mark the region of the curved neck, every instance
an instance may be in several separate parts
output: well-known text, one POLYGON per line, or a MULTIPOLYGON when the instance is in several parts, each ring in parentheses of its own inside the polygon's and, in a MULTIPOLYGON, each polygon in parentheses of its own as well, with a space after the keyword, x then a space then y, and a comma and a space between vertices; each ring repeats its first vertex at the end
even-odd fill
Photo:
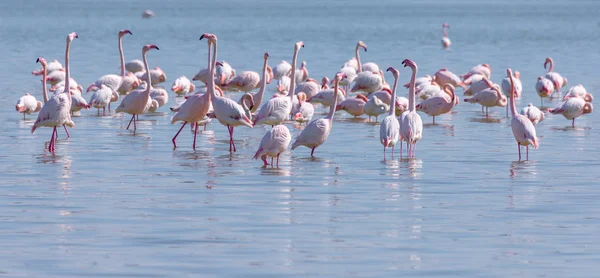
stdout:
POLYGON ((416 88, 415 84, 417 72, 417 69, 413 67, 412 72, 413 70, 410 82, 409 91, 409 98, 408 96, 409 104, 409 111, 411 111, 411 112, 416 110, 415 98, 415 94, 416 88))
POLYGON ((398 83, 399 76, 394 75, 395 78, 393 86, 392 93, 389 110, 389 116, 393 116, 395 113, 396 94, 396 91, 398 83))
POLYGON ((443 35, 444 37, 448 37, 447 31, 446 31, 445 27, 442 27, 443 35))
POLYGON ((509 75, 510 83, 510 104, 511 114, 513 118, 514 118, 517 113, 515 100, 514 89, 514 82, 513 78, 512 73, 509 75))
POLYGON ((146 56, 147 51, 143 51, 142 55, 144 66, 146 71, 145 75, 146 75, 147 86, 146 87, 146 93, 150 94, 151 88, 151 76, 149 67, 146 56))
POLYGON ((293 104, 293 99, 295 92, 295 88, 296 84, 295 80, 296 74, 297 56, 299 51, 299 47, 297 48, 295 47, 292 61, 291 76, 290 85, 290 89, 289 93, 290 99, 292 102, 293 104))
POLYGON ((330 106, 330 110, 327 116, 326 115, 326 119, 328 119, 331 121, 333 120, 334 112, 335 114, 335 109, 337 105, 338 93, 338 89, 339 79, 336 77, 335 81, 333 94, 334 100, 333 104, 330 106))
POLYGON ((48 100, 47 85, 47 83, 46 85, 47 71, 46 66, 43 66, 43 70, 42 86, 43 100, 45 105, 48 100))
POLYGON ((118 46, 120 55, 121 71, 121 76, 123 80, 125 77, 125 66, 124 55, 122 45, 122 36, 119 36, 118 41, 118 46))
POLYGON ((548 61, 550 65, 549 64, 549 68, 548 73, 553 71, 553 65, 554 67, 553 62, 553 60, 550 60, 548 61))
POLYGON ((363 72, 362 71, 362 67, 359 54, 359 44, 356 45, 355 54, 357 62, 357 66, 358 68, 357 73, 363 72))
POLYGON ((252 107, 253 112, 255 112, 262 101, 264 95, 265 87, 266 89, 267 73, 267 69, 268 59, 264 59, 263 70, 261 84, 260 88, 254 99, 255 104, 257 104, 252 107))

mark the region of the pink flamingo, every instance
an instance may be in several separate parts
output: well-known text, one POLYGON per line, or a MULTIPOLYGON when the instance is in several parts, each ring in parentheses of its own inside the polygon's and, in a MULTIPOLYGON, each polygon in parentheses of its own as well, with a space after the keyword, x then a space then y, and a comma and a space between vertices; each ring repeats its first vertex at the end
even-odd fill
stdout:
POLYGON ((537 79, 536 86, 536 90, 541 100, 541 107, 543 107, 543 98, 547 98, 551 96, 555 88, 553 82, 545 77, 539 76, 537 79))
MULTIPOLYGON (((53 60, 45 66, 47 74, 56 71, 63 71, 64 73, 64 69, 61 63, 56 60, 53 60)), ((42 68, 36 71, 32 71, 32 74, 38 76, 43 74, 44 70, 44 66, 42 66, 42 68)))
POLYGON ((553 109, 549 109, 548 111, 553 114, 561 114, 567 119, 572 121, 572 127, 574 127, 574 122, 576 118, 584 114, 592 113, 593 109, 593 105, 589 102, 586 102, 584 98, 578 97, 571 97, 561 103, 557 107, 553 109))
POLYGON ((294 121, 301 123, 309 122, 312 118, 314 114, 314 106, 306 101, 307 97, 305 93, 304 92, 300 92, 296 94, 298 98, 299 103, 297 108, 293 109, 292 113, 294 121))
MULTIPOLYGON (((119 86, 118 93, 124 95, 125 95, 139 87, 142 81, 133 74, 134 73, 128 72, 122 82, 120 88, 119 86)), ((110 102, 114 102, 118 100, 116 99, 112 100, 110 102)))
MULTIPOLYGON (((297 84, 300 84, 302 82, 306 81, 308 78, 308 71, 306 67, 306 61, 303 61, 300 68, 296 70, 295 76, 296 80, 295 80, 297 84)), ((288 75, 291 79, 292 74, 290 69, 290 71, 288 74, 288 75)))
POLYGON ((321 88, 320 88, 321 90, 325 89, 329 89, 329 82, 330 82, 329 78, 325 76, 325 77, 322 78, 321 84, 321 88))
MULTIPOLYGON (((520 78, 520 73, 519 71, 515 71, 513 76, 514 90, 515 98, 520 99, 522 92, 522 84, 520 78)), ((509 98, 511 97, 510 86, 511 88, 510 81, 510 77, 507 76, 502 80, 501 87, 503 93, 509 98)), ((506 115, 508 118, 508 110, 509 108, 507 104, 506 109, 506 115)))
POLYGON ((129 61, 125 64, 126 71, 127 70, 129 72, 134 74, 138 72, 144 71, 144 65, 142 61, 138 59, 134 59, 129 61))
MULTIPOLYGON (((242 106, 229 98, 217 96, 214 89, 207 93, 211 93, 211 102, 214 109, 214 113, 219 122, 223 125, 227 126, 230 135, 229 146, 230 153, 236 151, 235 144, 233 138, 234 128, 237 126, 244 125, 253 128, 252 121, 246 116, 242 106)), ((211 75, 214 76, 214 70, 217 57, 217 45, 218 41, 216 35, 205 33, 199 39, 207 38, 213 45, 213 57, 211 63, 211 75)))
MULTIPOLYGON (((133 35, 130 30, 122 30, 118 32, 118 48, 120 56, 120 60, 121 70, 120 75, 111 74, 105 75, 96 80, 96 81, 87 88, 86 92, 99 89, 102 84, 106 85, 106 86, 116 93, 120 87, 122 82, 126 75, 125 72, 125 63, 122 45, 122 38, 127 34, 133 35)), ((110 105, 109 107, 109 113, 110 111, 110 105)))
POLYGON ((520 114, 525 116, 532 122, 534 126, 545 119, 545 116, 543 112, 538 108, 529 103, 527 107, 525 107, 521 110, 520 114))
POLYGON ((445 23, 442 25, 443 37, 441 41, 443 47, 445 48, 449 48, 451 44, 451 40, 449 38, 447 33, 446 28, 450 28, 450 25, 447 23, 445 23))
POLYGON ((254 120, 254 126, 263 124, 268 125, 277 125, 288 119, 292 110, 295 94, 295 84, 296 80, 295 75, 297 74, 296 70, 297 56, 300 49, 304 47, 304 43, 301 41, 295 44, 291 70, 292 74, 290 84, 290 91, 287 96, 283 96, 271 98, 266 104, 261 107, 254 120))
POLYGON ((287 61, 283 60, 273 69, 274 77, 274 79, 279 80, 281 79, 289 73, 291 69, 291 66, 287 61))
POLYGON ((185 76, 181 76, 175 80, 171 88, 172 91, 179 96, 185 95, 195 90, 195 85, 186 77, 185 76))
POLYGON ((414 157, 416 148, 416 143, 422 138, 423 124, 420 115, 416 112, 415 97, 415 81, 418 68, 417 64, 409 59, 405 59, 402 63, 405 67, 409 66, 412 70, 412 73, 408 95, 409 105, 409 110, 404 112, 401 116, 400 125, 400 135, 403 141, 407 141, 407 157, 414 157))
POLYGON ((38 101, 37 100, 36 98, 28 93, 27 92, 24 96, 20 97, 15 107, 16 111, 23 114, 23 118, 25 121, 25 115, 40 111, 42 107, 42 102, 38 101))
POLYGON ((98 109, 98 116, 99 114, 99 109, 102 108, 103 110, 103 114, 105 117, 106 113, 106 108, 110 103, 113 98, 114 98, 116 94, 118 99, 118 97, 117 93, 105 85, 101 84, 99 89, 94 92, 91 97, 89 103, 90 106, 98 109))
MULTIPOLYGON (((242 71, 234 77, 227 83, 222 85, 222 87, 228 89, 226 90, 234 91, 249 92, 259 87, 261 79, 258 73, 253 71, 242 71)), ((271 84, 270 83, 273 78, 273 75, 271 67, 267 67, 268 75, 267 84, 271 84)))
POLYGON ((538 145, 538 139, 536 135, 536 131, 534 126, 532 122, 525 116, 517 113, 515 101, 514 89, 513 74, 511 68, 507 69, 507 74, 511 82, 511 96, 510 100, 511 114, 512 117, 511 122, 511 126, 513 134, 518 145, 519 161, 521 160, 521 146, 526 146, 526 158, 528 161, 528 148, 530 144, 537 149, 538 145))
POLYGON ((312 78, 308 78, 303 82, 298 83, 295 89, 294 88, 294 92, 304 92, 308 98, 314 97, 316 95, 322 90, 322 86, 320 86, 316 80, 312 78))
POLYGON ((279 167, 279 158, 281 153, 285 151, 289 145, 291 141, 291 135, 289 129, 284 125, 280 124, 275 126, 264 135, 262 139, 258 149, 253 158, 253 159, 257 159, 260 157, 264 164, 263 167, 266 167, 268 164, 266 159, 268 155, 270 158, 277 157, 276 167, 279 167))
POLYGON ((355 49, 355 53, 357 65, 357 68, 356 73, 365 72, 371 72, 376 74, 380 72, 380 68, 379 67, 376 63, 372 62, 366 63, 363 65, 361 62, 359 54, 359 48, 363 48, 366 53, 367 51, 367 45, 362 41, 358 41, 358 42, 355 49))
POLYGON ((587 92, 587 91, 581 84, 577 84, 579 85, 574 86, 569 89, 567 94, 563 97, 563 101, 565 101, 569 98, 574 97, 579 97, 583 98, 586 102, 592 102, 593 100, 593 95, 587 92))
MULTIPOLYGON (((393 160, 394 147, 399 140, 400 132, 400 125, 395 115, 395 109, 389 109, 389 115, 384 118, 380 126, 380 141, 384 147, 384 161, 386 158, 386 148, 391 146, 392 150, 392 158, 393 160)), ((388 67, 387 71, 391 71, 395 79, 394 82, 392 92, 392 99, 396 99, 396 91, 398 83, 399 75, 400 75, 398 70, 392 67, 388 67)))
MULTIPOLYGON (((156 67, 150 70, 151 80, 151 85, 156 85, 162 83, 166 81, 166 75, 163 70, 158 67, 156 67)), ((146 81, 146 71, 141 71, 143 72, 139 72, 135 73, 136 77, 137 77, 143 81, 146 81)))
MULTIPOLYGON (((39 56, 35 63, 40 63, 42 66, 42 93, 44 106, 48 101, 49 100, 47 86, 46 82, 47 76, 47 67, 46 60, 39 56)), ((66 127, 67 126, 62 125, 67 135, 67 140, 70 136, 70 135, 66 127)), ((58 63, 56 60, 54 61, 58 63)))
MULTIPOLYGON (((261 81, 260 86, 260 88, 258 92, 254 94, 250 93, 252 97, 252 99, 255 104, 256 105, 252 105, 249 109, 250 113, 253 113, 258 110, 259 107, 263 99, 265 90, 266 90, 266 85, 268 77, 268 63, 269 53, 265 51, 264 57, 264 61, 261 81)), ((238 103, 242 104, 242 100, 243 96, 242 97, 238 103)))
POLYGON ((442 68, 436 72, 433 78, 434 83, 435 82, 441 87, 448 83, 454 86, 455 88, 459 86, 463 88, 466 92, 467 89, 465 84, 460 79, 460 78, 446 68, 442 68))
MULTIPOLYGON (((135 90, 126 95, 119 106, 114 112, 119 113, 123 112, 133 115, 126 129, 130 129, 129 128, 133 121, 134 127, 133 132, 135 132, 137 128, 136 123, 136 115, 146 113, 152 104, 152 100, 150 96, 151 90, 151 86, 147 84, 145 89, 141 89, 135 90)), ((146 79, 151 81, 151 76, 146 56, 146 53, 152 49, 160 50, 156 45, 145 45, 142 49, 142 56, 145 67, 146 79)))
POLYGON ((490 65, 485 63, 483 64, 479 64, 470 69, 468 72, 460 76, 460 78, 466 81, 467 80, 472 76, 477 74, 482 75, 489 79, 491 78, 491 74, 492 70, 490 65))
POLYGON ((493 83, 484 77, 484 80, 489 83, 489 88, 481 91, 476 94, 470 98, 465 98, 464 102, 473 103, 477 103, 485 107, 486 118, 488 118, 488 108, 491 107, 498 106, 503 107, 507 105, 507 98, 501 93, 499 88, 493 85, 493 83))
POLYGON ((435 116, 445 114, 450 112, 455 105, 455 101, 456 97, 454 91, 454 87, 450 84, 446 84, 443 88, 443 92, 447 95, 438 95, 431 97, 417 105, 416 108, 419 111, 423 111, 428 115, 433 117, 433 124, 435 124, 435 116))
POLYGON ((355 118, 364 114, 364 107, 367 101, 368 101, 367 97, 362 94, 359 94, 355 96, 357 97, 345 99, 336 106, 336 111, 343 110, 350 114, 351 115, 355 118))
MULTIPOLYGON (((313 157, 315 149, 324 143, 327 139, 330 133, 332 127, 333 119, 335 112, 335 108, 337 104, 337 98, 334 97, 333 105, 330 106, 330 110, 328 114, 325 118, 318 119, 313 121, 308 124, 296 138, 296 139, 292 145, 292 151, 296 148, 301 145, 311 148, 311 157, 313 157)), ((340 93, 339 89, 338 91, 339 82, 344 76, 344 74, 338 73, 334 80, 334 92, 340 93)))
POLYGON ((549 67, 548 71, 544 77, 552 81, 552 82, 557 93, 560 93, 560 89, 567 84, 567 79, 562 76, 558 73, 557 72, 553 72, 554 64, 553 59, 549 57, 547 57, 544 64, 545 69, 547 64, 550 64, 549 67))
POLYGON ((43 107, 40 111, 31 131, 33 133, 39 127, 45 126, 46 127, 53 127, 53 131, 50 142, 47 149, 51 152, 55 152, 55 142, 57 133, 56 128, 58 126, 62 126, 67 125, 74 128, 74 122, 72 121, 70 112, 71 108, 71 99, 69 87, 70 83, 69 55, 71 42, 78 37, 76 33, 72 32, 67 36, 65 58, 66 85, 63 93, 54 94, 43 107))

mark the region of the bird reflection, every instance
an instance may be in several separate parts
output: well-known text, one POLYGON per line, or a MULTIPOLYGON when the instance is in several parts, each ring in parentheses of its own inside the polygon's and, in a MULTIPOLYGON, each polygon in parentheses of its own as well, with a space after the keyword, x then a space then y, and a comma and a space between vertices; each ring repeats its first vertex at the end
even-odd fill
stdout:
POLYGON ((404 158, 399 162, 403 162, 400 164, 400 168, 405 169, 409 170, 408 171, 409 176, 414 178, 418 178, 422 176, 422 164, 423 164, 422 160, 414 158, 404 158))
POLYGON ((509 169, 510 175, 510 177, 515 177, 519 175, 537 175, 537 161, 530 160, 528 161, 515 161, 511 162, 510 171, 509 169))

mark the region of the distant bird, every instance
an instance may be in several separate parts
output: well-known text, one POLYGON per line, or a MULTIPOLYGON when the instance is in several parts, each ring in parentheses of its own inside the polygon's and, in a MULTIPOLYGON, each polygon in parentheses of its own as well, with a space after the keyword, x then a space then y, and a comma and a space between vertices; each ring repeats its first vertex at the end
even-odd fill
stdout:
POLYGON ((447 33, 446 28, 450 28, 450 25, 447 23, 445 23, 442 25, 443 37, 441 41, 443 48, 449 48, 451 44, 451 40, 449 38, 447 33))
POLYGON ((173 92, 179 96, 185 95, 195 90, 195 85, 186 77, 182 75, 173 82, 171 89, 173 92))
POLYGON ((569 98, 574 97, 579 97, 583 98, 586 102, 592 102, 593 100, 593 95, 587 92, 587 90, 580 84, 577 85, 572 87, 568 90, 568 91, 563 98, 563 101, 565 101, 569 98))
POLYGON ((43 105, 42 102, 36 100, 36 98, 28 93, 25 94, 25 95, 19 98, 15 107, 16 111, 23 114, 23 118, 25 121, 25 115, 40 111, 43 105))
MULTIPOLYGON (((383 145, 384 149, 384 161, 386 158, 386 148, 391 146, 392 150, 392 158, 393 160, 394 147, 397 143, 399 139, 400 133, 400 125, 395 115, 395 110, 390 108, 388 116, 384 118, 380 126, 380 141, 383 145)), ((399 75, 399 71, 393 67, 389 67, 386 71, 391 71, 394 77, 394 82, 392 92, 392 99, 396 99, 396 91, 398 83, 399 75)))
POLYGON ((54 94, 43 107, 38 114, 37 119, 33 126, 31 131, 32 133, 39 127, 53 127, 53 131, 50 142, 48 145, 48 150, 55 153, 56 127, 66 125, 74 128, 74 123, 71 118, 71 98, 69 89, 70 85, 70 78, 69 59, 70 45, 73 40, 78 37, 76 33, 72 32, 67 36, 65 58, 65 69, 66 81, 65 92, 54 94))
POLYGON ((153 11, 149 10, 145 10, 142 14, 142 18, 147 19, 155 16, 155 13, 153 11))
MULTIPOLYGON (((326 141, 331 131, 334 116, 335 112, 335 108, 337 104, 337 97, 334 97, 334 103, 330 106, 330 110, 328 114, 325 118, 318 119, 313 121, 308 124, 296 138, 296 139, 292 145, 292 150, 302 145, 311 148, 311 157, 315 156, 314 155, 314 150, 321 145, 326 141)), ((339 82, 345 75, 338 73, 334 80, 334 92, 340 93, 339 89, 338 91, 339 82)))
POLYGON ((276 167, 279 167, 279 158, 281 153, 285 151, 289 145, 291 141, 291 135, 289 129, 284 125, 280 124, 275 126, 264 135, 259 146, 259 147, 254 156, 253 159, 257 159, 260 157, 264 164, 263 167, 266 167, 268 164, 266 158, 269 157, 277 157, 276 167))
MULTIPOLYGON (((119 106, 114 112, 119 113, 123 112, 133 115, 126 129, 130 129, 129 128, 133 121, 134 127, 133 132, 135 132, 137 128, 136 123, 136 115, 143 114, 147 112, 152 104, 152 100, 150 96, 151 90, 151 86, 147 85, 145 89, 138 89, 131 92, 123 98, 122 102, 119 106)), ((156 45, 145 45, 142 49, 142 55, 144 63, 146 76, 145 80, 151 80, 151 75, 146 57, 146 53, 152 49, 160 50, 156 45)))
POLYGON ((538 108, 529 103, 528 106, 524 107, 521 111, 520 114, 525 116, 532 122, 534 126, 545 119, 545 116, 543 112, 538 108))
POLYGON ((544 77, 545 78, 549 79, 553 83, 555 91, 560 94, 560 89, 567 84, 567 79, 562 76, 558 73, 557 72, 553 72, 554 66, 554 62, 552 58, 548 57, 547 57, 544 64, 545 69, 547 64, 550 64, 548 70, 548 71, 544 77))
POLYGON ((409 110, 404 112, 401 116, 400 125, 400 135, 403 141, 407 142, 407 157, 415 157, 416 143, 422 138, 423 124, 420 115, 416 112, 415 95, 415 81, 418 69, 417 64, 409 59, 405 59, 402 63, 405 67, 409 67, 412 69, 412 73, 408 96, 409 102, 409 110))
POLYGON ((548 111, 553 114, 561 114, 567 119, 572 121, 572 127, 574 127, 574 122, 576 118, 582 115, 590 113, 593 111, 593 106, 591 102, 586 102, 584 98, 578 97, 570 97, 565 101, 561 102, 557 107, 553 109, 549 109, 548 111))
POLYGON ((530 144, 537 149, 538 145, 538 139, 536 135, 536 131, 533 123, 525 116, 517 113, 515 101, 514 87, 513 74, 511 68, 507 69, 507 74, 510 80, 511 86, 510 92, 511 92, 510 102, 511 114, 512 117, 511 122, 511 126, 514 137, 518 144, 519 162, 521 159, 521 146, 526 146, 527 153, 526 154, 526 158, 528 161, 528 148, 530 144))
POLYGON ((536 86, 536 90, 541 100, 541 107, 543 107, 543 99, 551 96, 555 88, 553 82, 545 77, 539 76, 537 79, 536 86))
POLYGON ((428 115, 433 117, 433 124, 435 124, 435 116, 445 114, 450 112, 455 105, 456 98, 454 91, 454 87, 450 84, 445 84, 443 90, 444 94, 439 94, 435 96, 431 97, 417 105, 416 108, 419 111, 423 111, 428 115))

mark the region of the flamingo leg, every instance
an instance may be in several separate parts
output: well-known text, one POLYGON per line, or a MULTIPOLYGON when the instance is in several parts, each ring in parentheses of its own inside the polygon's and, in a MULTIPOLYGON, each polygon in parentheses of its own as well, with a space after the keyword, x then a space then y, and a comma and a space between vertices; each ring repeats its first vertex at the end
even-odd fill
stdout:
POLYGON ((401 138, 399 141, 400 145, 400 159, 402 159, 403 151, 403 146, 401 138))
POLYGON ((227 125, 227 128, 230 136, 229 145, 229 150, 231 154, 232 151, 232 145, 231 147, 232 139, 232 133, 231 126, 227 125))
POLYGON ((49 141, 48 149, 50 152, 54 152, 54 144, 56 139, 55 138, 56 132, 57 134, 56 127, 55 128, 54 126, 53 131, 50 142, 49 141))
MULTIPOLYGON (((135 131, 137 130, 136 122, 138 121, 134 118, 133 122, 134 126, 134 130, 133 131, 135 135, 135 131)), ((139 116, 137 115, 135 116, 138 116, 138 120, 139 118, 139 116)))
POLYGON ((198 123, 195 123, 194 139, 193 144, 193 150, 197 149, 196 148, 196 140, 198 128, 198 123))
POLYGON ((274 163, 274 157, 271 157, 271 163, 272 167, 274 165, 273 161, 274 163))
POLYGON ((384 144, 383 148, 384 154, 384 161, 386 161, 386 147, 384 144))
POLYGON ((518 143, 517 142, 518 148, 519 161, 521 161, 521 157, 520 144, 518 143))
POLYGON ((506 105, 506 118, 508 118, 508 106, 510 105, 506 105))
POLYGON ((128 130, 132 122, 135 118, 135 114, 134 114, 131 119, 126 129, 128 130))
POLYGON ((315 147, 312 147, 311 153, 311 157, 315 157, 314 156, 315 147))
POLYGON ((530 160, 528 158, 528 146, 526 146, 526 160, 530 160))
POLYGON ((485 110, 486 116, 486 120, 488 117, 488 107, 485 107, 486 112, 485 110))
POLYGON ((435 116, 433 116, 433 125, 435 125, 435 116))
POLYGON ((278 153, 277 156, 277 163, 276 167, 279 168, 279 161, 280 153, 278 153))
POLYGON ((110 112, 110 102, 109 100, 108 106, 109 114, 110 112))
POLYGON ((394 158, 393 154, 394 152, 394 146, 396 145, 392 145, 392 155, 391 153, 392 157, 392 161, 394 158))
POLYGON ((572 119, 572 126, 574 129, 574 123, 575 119, 572 119))
POLYGON ((66 139, 70 138, 70 135, 65 125, 63 125, 63 127, 67 135, 68 136, 64 139, 66 139))
POLYGON ((235 152, 237 151, 236 148, 235 143, 233 137, 234 132, 234 128, 232 125, 231 130, 231 143, 233 147, 233 151, 235 152))
POLYGON ((264 164, 263 167, 267 167, 265 166, 269 165, 266 159, 266 155, 262 155, 264 156, 261 156, 261 160, 262 160, 264 164))
POLYGON ((23 113, 23 117, 24 121, 26 118, 25 117, 25 113, 23 113))
POLYGON ((540 110, 543 106, 543 99, 544 98, 540 97, 541 101, 541 103, 540 110))
POLYGON ((174 148, 175 150, 177 146, 176 145, 176 139, 178 135, 179 135, 181 131, 185 126, 187 123, 187 121, 185 121, 181 127, 172 139, 172 142, 174 146, 174 148))
POLYGON ((206 127, 207 125, 205 123, 204 127, 204 131, 206 131, 206 127))

